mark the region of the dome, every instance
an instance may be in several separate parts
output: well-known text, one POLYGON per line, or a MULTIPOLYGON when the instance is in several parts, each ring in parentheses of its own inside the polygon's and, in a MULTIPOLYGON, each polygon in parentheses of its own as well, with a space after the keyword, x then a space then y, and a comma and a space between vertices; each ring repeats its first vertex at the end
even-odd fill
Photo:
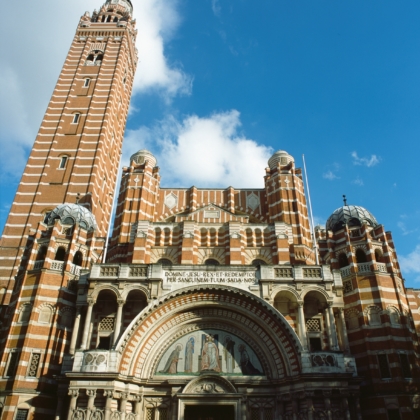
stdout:
POLYGON ((126 11, 132 13, 133 9, 133 7, 131 1, 132 0, 107 0, 106 3, 109 4, 117 4, 122 6, 125 7, 126 11))
POLYGON ((145 149, 143 149, 133 154, 130 158, 130 163, 133 161, 140 165, 145 163, 145 161, 148 161, 151 166, 155 167, 157 163, 157 159, 155 158, 151 152, 145 149))
POLYGON ((58 206, 48 215, 47 220, 47 224, 52 224, 56 219, 60 219, 63 224, 69 224, 74 225, 76 222, 79 223, 80 227, 91 232, 97 228, 96 221, 94 216, 89 210, 82 206, 78 204, 70 204, 66 203, 58 206))
POLYGON ((339 208, 334 211, 327 221, 326 225, 326 229, 335 232, 339 230, 345 226, 343 225, 354 226, 361 226, 362 223, 366 223, 373 227, 377 227, 378 223, 374 216, 370 212, 364 208, 359 206, 346 205, 339 208))
POLYGON ((272 170, 276 168, 279 162, 281 166, 285 166, 289 164, 290 162, 294 162, 294 158, 285 151, 281 150, 277 150, 272 156, 269 160, 268 163, 269 166, 272 170))

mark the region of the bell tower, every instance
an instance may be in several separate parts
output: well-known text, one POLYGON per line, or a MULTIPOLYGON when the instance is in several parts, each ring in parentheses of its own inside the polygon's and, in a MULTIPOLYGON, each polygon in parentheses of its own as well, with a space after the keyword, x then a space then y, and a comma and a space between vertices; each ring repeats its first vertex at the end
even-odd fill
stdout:
POLYGON ((124 132, 137 62, 135 22, 132 18, 132 5, 130 0, 107 0, 99 11, 87 12, 82 16, 40 128, 23 174, 6 223, 0 245, 0 288, 3 292, 1 305, 9 304, 14 279, 25 264, 25 248, 30 230, 36 228, 57 205, 65 203, 80 203, 93 214, 97 223, 97 236, 105 237, 108 232, 124 132))

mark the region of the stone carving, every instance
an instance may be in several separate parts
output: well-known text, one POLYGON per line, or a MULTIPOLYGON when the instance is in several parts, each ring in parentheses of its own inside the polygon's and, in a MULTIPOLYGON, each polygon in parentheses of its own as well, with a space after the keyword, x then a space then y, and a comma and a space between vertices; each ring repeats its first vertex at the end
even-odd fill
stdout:
POLYGON ((73 420, 85 420, 86 418, 86 410, 78 409, 77 409, 73 412, 72 419, 73 420))
POLYGON ((90 420, 103 420, 104 418, 104 414, 102 410, 97 409, 91 413, 90 420))
POLYGON ((85 354, 83 363, 82 367, 82 371, 87 372, 103 372, 107 370, 108 352, 89 352, 85 354))
POLYGON ((208 382, 201 384, 194 388, 194 393, 200 394, 203 393, 225 393, 224 389, 217 385, 216 383, 215 383, 208 382))
POLYGON ((247 196, 247 207, 251 208, 254 211, 259 207, 260 201, 258 197, 258 196, 253 193, 247 196))
POLYGON ((315 354, 311 355, 311 362, 313 367, 317 367, 324 366, 334 367, 338 366, 336 358, 331 354, 315 354))
POLYGON ((165 206, 169 208, 171 210, 178 205, 178 197, 173 193, 171 193, 165 197, 164 202, 165 206))

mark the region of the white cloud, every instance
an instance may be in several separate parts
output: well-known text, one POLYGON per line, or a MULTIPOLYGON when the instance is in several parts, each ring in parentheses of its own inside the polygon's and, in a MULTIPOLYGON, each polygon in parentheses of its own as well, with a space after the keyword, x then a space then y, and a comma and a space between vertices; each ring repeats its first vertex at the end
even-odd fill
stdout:
POLYGON ((167 100, 178 94, 190 94, 192 87, 192 78, 182 71, 182 69, 169 65, 168 60, 164 53, 164 45, 172 36, 179 24, 180 18, 176 10, 177 0, 143 0, 135 4, 137 24, 136 27, 138 31, 137 40, 137 45, 139 57, 139 63, 134 84, 134 91, 140 91, 157 90, 161 92, 167 100))
MULTIPOLYGON (((1 42, 0 81, 0 122, 2 129, 0 136, 0 146, 2 150, 0 157, 0 176, 3 180, 8 174, 16 178, 20 176, 62 66, 80 18, 85 11, 92 12, 103 4, 103 0, 73 0, 69 2, 60 2, 49 0, 43 2, 41 18, 39 2, 23 0, 18 2, 6 2, 2 10, 5 16, 19 16, 19 24, 26 32, 20 37, 10 37, 16 30, 16 19, 5 19, 0 28, 2 39, 8 42, 1 42)), ((155 92, 162 96, 166 102, 178 94, 187 94, 191 92, 192 78, 185 74, 179 66, 173 66, 165 53, 165 46, 171 39, 180 22, 180 17, 177 11, 177 0, 143 0, 134 4, 134 17, 137 21, 138 34, 137 45, 139 52, 139 63, 135 81, 134 93, 155 92)))
POLYGON ((364 182, 361 178, 357 177, 356 179, 352 181, 352 183, 358 186, 364 186, 364 182))
MULTIPOLYGON (((401 230, 403 235, 405 236, 415 232, 418 231, 418 228, 414 229, 411 229, 411 230, 407 228, 405 222, 401 221, 399 221, 398 223, 397 221, 397 225, 401 230)), ((403 216, 400 217, 404 218, 403 216)))
POLYGON ((351 155, 353 159, 353 164, 356 165, 363 166, 372 167, 376 165, 380 162, 381 158, 376 155, 372 154, 370 158, 366 157, 359 157, 356 151, 355 151, 351 153, 351 155))
POLYGON ((232 110, 227 112, 214 114, 208 117, 188 116, 182 121, 177 121, 174 117, 169 117, 151 129, 144 127, 127 133, 123 160, 128 163, 129 155, 142 148, 148 148, 156 155, 161 171, 163 185, 177 186, 224 187, 231 185, 235 187, 263 187, 264 170, 272 153, 271 149, 245 137, 238 131, 241 125, 239 111, 232 110))
POLYGON ((420 245, 417 245, 415 249, 410 253, 406 256, 400 256, 399 259, 400 265, 403 273, 417 274, 419 276, 415 279, 420 282, 420 245))
POLYGON ((334 173, 331 170, 327 171, 327 172, 323 174, 323 178, 327 179, 333 181, 331 180, 339 179, 339 177, 334 173))
POLYGON ((220 0, 212 0, 212 9, 214 14, 219 17, 221 12, 221 7, 219 1, 220 0))

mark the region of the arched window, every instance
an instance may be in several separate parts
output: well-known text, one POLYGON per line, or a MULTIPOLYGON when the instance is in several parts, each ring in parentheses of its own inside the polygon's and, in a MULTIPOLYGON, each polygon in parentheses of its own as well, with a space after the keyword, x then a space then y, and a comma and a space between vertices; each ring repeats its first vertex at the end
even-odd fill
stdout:
POLYGON ((366 255, 364 251, 360 248, 356 250, 356 259, 357 263, 366 263, 367 261, 366 255))
POLYGON ((400 316, 398 310, 395 308, 392 307, 388 309, 390 321, 392 325, 399 325, 400 323, 400 316))
POLYGON ((106 17, 105 14, 102 18, 102 22, 105 22, 106 17))
POLYGON ((103 59, 103 54, 99 54, 96 58, 95 63, 96 65, 100 65, 102 63, 103 59))
POLYGON ((378 249, 375 249, 375 257, 376 261, 382 263, 383 261, 383 256, 382 252, 378 249))
POLYGON ((378 308, 373 306, 369 308, 367 313, 368 321, 369 325, 374 326, 378 326, 382 324, 380 314, 381 310, 378 308))
POLYGON ((118 22, 118 18, 116 16, 114 19, 114 22, 118 22))
POLYGON ((213 259, 207 259, 204 264, 206 265, 219 266, 220 264, 217 260, 213 259))
POLYGON ((351 330, 355 329, 359 327, 359 322, 358 317, 356 313, 351 313, 347 319, 348 323, 348 329, 351 330))
POLYGON ((78 266, 82 266, 83 259, 83 255, 81 251, 77 251, 74 256, 73 260, 73 264, 78 266))
POLYGON ((57 250, 55 257, 55 260, 58 261, 64 261, 66 253, 66 249, 63 247, 59 247, 57 250))
POLYGON ((45 260, 46 255, 47 251, 47 247, 45 246, 41 246, 38 251, 36 259, 36 261, 41 261, 45 260))
POLYGON ((162 266, 171 266, 173 262, 168 259, 162 258, 157 261, 158 264, 162 264, 162 266))
MULTIPOLYGON (((60 160, 59 169, 65 169, 67 161, 68 161, 68 156, 62 156, 60 160)), ((75 114, 75 116, 77 115, 81 115, 79 114, 75 114)))
POLYGON ((72 123, 77 124, 79 122, 80 116, 82 114, 78 113, 74 113, 76 114, 73 114, 73 119, 72 123))
POLYGON ((38 321, 41 323, 50 323, 51 321, 52 315, 52 311, 51 307, 47 306, 43 306, 45 307, 42 307, 39 314, 38 321))
POLYGON ((24 323, 29 321, 32 310, 32 309, 31 305, 27 304, 23 305, 19 314, 18 322, 24 323))
POLYGON ((267 265, 266 262, 260 259, 254 259, 251 264, 254 266, 258 267, 262 265, 267 265))
POLYGON ((107 21, 107 22, 111 22, 112 17, 110 16, 108 16, 107 21))
POLYGON ((338 257, 338 260, 340 268, 343 268, 349 265, 347 257, 345 253, 340 253, 338 257))

